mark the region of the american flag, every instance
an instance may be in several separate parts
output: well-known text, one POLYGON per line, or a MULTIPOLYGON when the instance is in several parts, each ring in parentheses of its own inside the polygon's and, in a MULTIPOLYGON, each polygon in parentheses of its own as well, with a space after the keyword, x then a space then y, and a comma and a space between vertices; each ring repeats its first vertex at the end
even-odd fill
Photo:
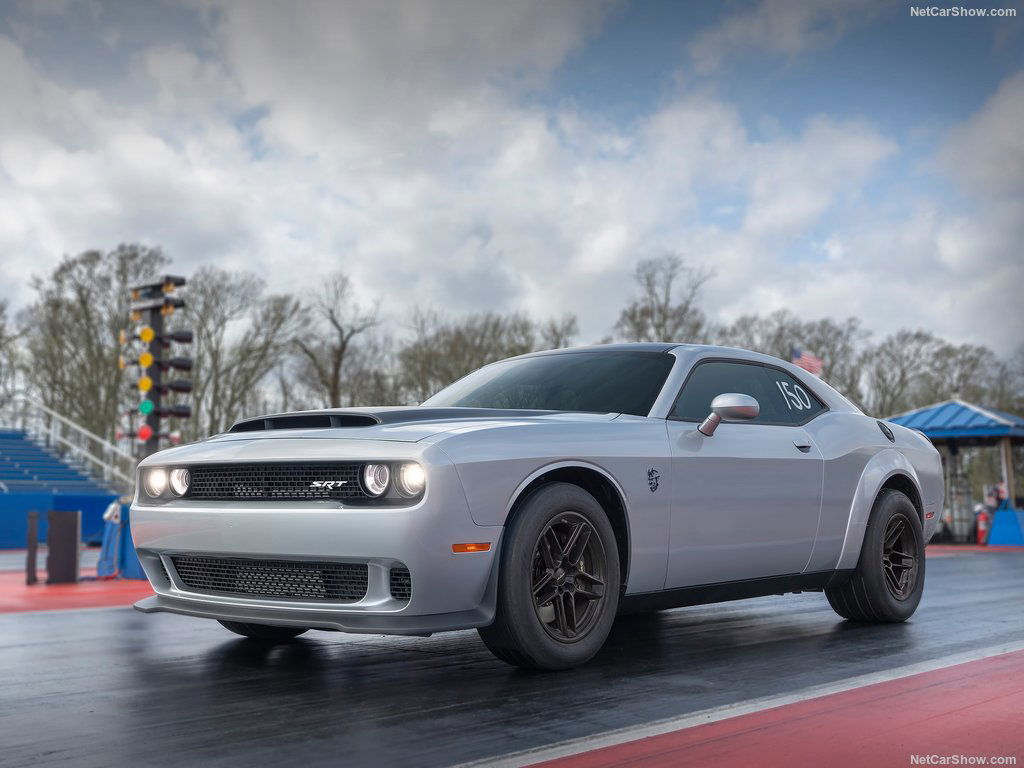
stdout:
POLYGON ((791 350, 791 362, 800 367, 817 376, 821 375, 823 363, 821 359, 809 353, 794 347, 791 350))

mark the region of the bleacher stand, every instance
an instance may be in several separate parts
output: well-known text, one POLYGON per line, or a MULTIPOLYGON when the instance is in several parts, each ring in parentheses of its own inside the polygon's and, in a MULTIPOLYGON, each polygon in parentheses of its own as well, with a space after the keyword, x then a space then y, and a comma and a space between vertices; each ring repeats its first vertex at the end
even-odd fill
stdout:
POLYGON ((41 523, 40 540, 45 540, 45 517, 48 510, 81 510, 83 539, 89 542, 99 542, 103 532, 103 512, 118 496, 111 489, 104 487, 56 454, 34 440, 24 430, 0 428, 0 549, 25 547, 27 527, 27 513, 33 509, 39 511, 41 523))

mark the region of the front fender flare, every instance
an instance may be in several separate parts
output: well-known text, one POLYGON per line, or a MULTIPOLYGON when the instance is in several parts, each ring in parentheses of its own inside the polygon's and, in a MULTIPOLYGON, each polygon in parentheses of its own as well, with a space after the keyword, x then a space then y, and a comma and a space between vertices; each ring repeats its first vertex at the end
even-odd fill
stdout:
POLYGON ((582 460, 562 460, 549 463, 537 468, 532 472, 516 487, 506 504, 506 521, 524 491, 538 478, 553 471, 560 469, 583 469, 593 471, 603 476, 612 486, 618 494, 624 507, 626 506, 626 494, 619 482, 604 468, 591 462, 582 460))
POLYGON ((585 460, 562 460, 549 463, 535 469, 517 486, 507 502, 503 525, 507 526, 513 510, 527 489, 539 478, 551 472, 561 469, 579 469, 591 471, 603 477, 610 485, 613 491, 618 497, 623 510, 626 558, 626 562, 621 574, 623 586, 628 584, 629 571, 633 562, 632 535, 629 512, 629 506, 625 490, 615 477, 603 467, 585 460))

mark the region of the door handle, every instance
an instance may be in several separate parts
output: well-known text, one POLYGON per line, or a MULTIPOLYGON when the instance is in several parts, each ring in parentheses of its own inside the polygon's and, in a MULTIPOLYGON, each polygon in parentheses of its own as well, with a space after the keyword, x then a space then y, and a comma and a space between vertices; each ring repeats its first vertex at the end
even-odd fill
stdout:
POLYGON ((796 448, 805 453, 809 452, 811 447, 811 443, 808 439, 804 438, 798 438, 794 439, 793 443, 796 448))

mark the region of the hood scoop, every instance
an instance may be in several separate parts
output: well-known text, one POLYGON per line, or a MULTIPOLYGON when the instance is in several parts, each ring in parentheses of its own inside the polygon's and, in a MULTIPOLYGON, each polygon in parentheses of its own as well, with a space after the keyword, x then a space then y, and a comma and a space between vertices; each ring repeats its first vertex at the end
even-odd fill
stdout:
POLYGON ((375 427, 433 421, 454 421, 504 419, 511 419, 552 415, 558 413, 554 411, 460 407, 438 407, 396 406, 370 409, 350 410, 341 409, 270 415, 237 421, 227 432, 238 433, 279 430, 375 427))
POLYGON ((369 427, 379 425, 381 419, 369 414, 295 414, 257 418, 239 421, 228 430, 230 433, 290 429, 305 429, 350 427, 369 427))

